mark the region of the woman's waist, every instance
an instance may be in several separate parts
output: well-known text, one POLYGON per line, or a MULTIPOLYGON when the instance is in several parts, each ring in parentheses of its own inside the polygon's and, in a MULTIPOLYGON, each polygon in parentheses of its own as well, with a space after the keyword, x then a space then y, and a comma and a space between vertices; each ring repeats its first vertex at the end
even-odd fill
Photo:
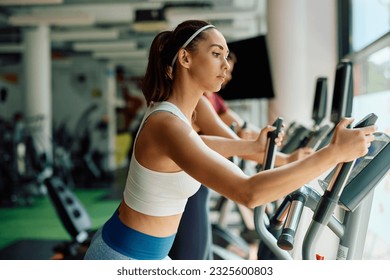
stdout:
POLYGON ((118 209, 118 216, 121 222, 128 227, 138 231, 152 236, 159 237, 168 237, 176 234, 180 221, 182 214, 178 214, 169 216, 153 216, 141 213, 129 207, 123 200, 118 209))

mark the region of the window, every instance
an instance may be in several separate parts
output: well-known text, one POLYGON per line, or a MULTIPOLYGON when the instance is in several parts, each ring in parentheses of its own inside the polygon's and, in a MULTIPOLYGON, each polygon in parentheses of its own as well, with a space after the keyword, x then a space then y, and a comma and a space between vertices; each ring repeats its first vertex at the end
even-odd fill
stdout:
POLYGON ((378 39, 388 32, 390 28, 390 0, 351 0, 352 22, 352 37, 352 51, 358 51, 362 49, 378 39))
MULTIPOLYGON (((390 27, 390 0, 350 0, 340 5, 340 19, 348 19, 340 22, 340 57, 352 60, 354 67, 354 95, 352 115, 358 120, 372 111, 378 115, 378 130, 390 134, 390 27)), ((390 226, 388 222, 390 218, 390 174, 389 172, 376 187, 371 207, 371 215, 369 220, 367 236, 363 255, 363 259, 390 259, 390 226)))

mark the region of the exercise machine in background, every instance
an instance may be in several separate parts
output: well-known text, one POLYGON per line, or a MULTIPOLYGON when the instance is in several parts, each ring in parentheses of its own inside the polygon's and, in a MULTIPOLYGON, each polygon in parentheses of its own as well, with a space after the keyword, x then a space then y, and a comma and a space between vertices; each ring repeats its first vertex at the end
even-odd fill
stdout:
POLYGON ((331 128, 328 124, 321 125, 326 116, 327 110, 327 77, 318 77, 316 83, 315 92, 312 113, 313 127, 309 129, 302 125, 299 125, 295 122, 291 123, 286 132, 286 136, 284 140, 284 143, 280 151, 287 154, 291 153, 300 148, 304 147, 308 147, 316 150, 319 144, 327 134, 331 128))
MULTIPOLYGON (((325 229, 329 228, 339 239, 337 251, 337 259, 361 259, 363 252, 375 186, 382 180, 389 170, 390 166, 390 137, 382 132, 375 132, 375 139, 370 146, 368 154, 354 161, 337 165, 324 180, 319 181, 324 191, 322 194, 308 185, 305 185, 285 198, 285 199, 272 218, 271 226, 282 230, 281 236, 276 237, 272 234, 270 229, 265 227, 262 217, 256 217, 255 224, 262 229, 258 231, 260 238, 268 247, 276 259, 293 259, 291 251, 300 250, 294 246, 295 236, 304 207, 310 208, 313 212, 312 220, 306 232, 302 247, 302 259, 323 259, 324 255, 316 252, 318 242, 325 229)), ((371 113, 354 127, 370 125, 375 122, 376 116, 371 113)), ((259 252, 259 259, 263 256, 263 252, 259 252)))
POLYGON ((329 144, 334 132, 335 126, 345 117, 351 117, 352 113, 353 101, 353 75, 352 71, 353 67, 352 62, 348 60, 341 60, 338 64, 336 68, 335 80, 333 93, 331 110, 330 115, 330 121, 333 125, 332 129, 328 132, 322 141, 318 144, 318 149, 322 148, 329 144))
POLYGON ((306 127, 292 123, 286 131, 285 143, 280 151, 284 153, 290 153, 301 147, 309 147, 317 150, 326 146, 330 141, 334 132, 335 126, 345 117, 351 117, 353 101, 353 83, 352 62, 348 60, 341 60, 336 67, 335 80, 334 84, 330 117, 330 125, 326 124, 321 126, 321 124, 325 118, 327 109, 327 78, 323 77, 318 77, 316 84, 315 96, 312 113, 312 118, 314 122, 312 129, 307 129, 306 127))
POLYGON ((91 228, 92 224, 91 219, 83 204, 81 202, 68 186, 64 182, 62 178, 57 176, 52 176, 45 179, 45 184, 51 201, 63 226, 70 236, 70 240, 59 244, 52 249, 54 254, 53 259, 66 259, 79 260, 83 259, 85 253, 89 245, 94 232, 91 228))

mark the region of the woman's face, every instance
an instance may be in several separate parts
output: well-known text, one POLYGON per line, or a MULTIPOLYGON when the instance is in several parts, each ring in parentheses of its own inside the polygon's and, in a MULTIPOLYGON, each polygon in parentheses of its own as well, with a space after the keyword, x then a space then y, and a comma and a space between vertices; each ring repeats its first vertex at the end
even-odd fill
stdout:
POLYGON ((199 41, 197 51, 191 53, 191 61, 189 69, 191 75, 196 82, 201 86, 203 91, 215 92, 220 90, 226 79, 230 66, 227 60, 228 52, 228 47, 225 39, 219 31, 213 28, 209 30, 204 31, 206 36, 206 40, 199 41))

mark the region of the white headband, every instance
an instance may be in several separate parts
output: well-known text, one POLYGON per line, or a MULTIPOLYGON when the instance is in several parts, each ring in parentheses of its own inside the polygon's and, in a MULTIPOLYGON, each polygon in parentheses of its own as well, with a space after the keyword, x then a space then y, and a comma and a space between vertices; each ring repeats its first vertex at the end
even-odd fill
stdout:
POLYGON ((176 60, 177 59, 179 50, 185 48, 197 35, 206 29, 216 27, 212 25, 206 25, 199 29, 184 43, 175 55, 172 61, 171 66, 173 67, 176 60))

